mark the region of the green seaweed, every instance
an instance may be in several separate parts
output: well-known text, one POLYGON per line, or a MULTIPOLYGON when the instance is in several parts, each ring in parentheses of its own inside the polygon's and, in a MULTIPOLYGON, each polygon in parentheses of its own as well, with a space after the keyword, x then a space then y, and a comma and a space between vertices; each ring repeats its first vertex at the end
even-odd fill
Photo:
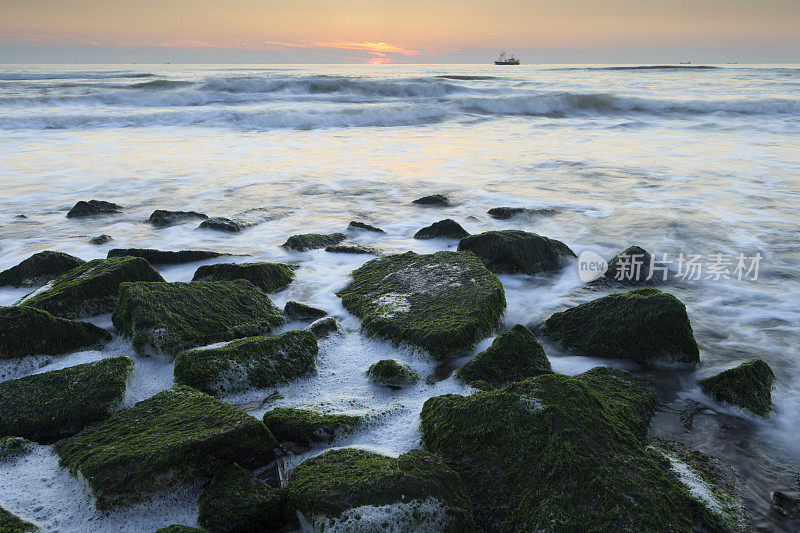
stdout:
POLYGON ((257 287, 268 293, 275 292, 291 283, 294 278, 294 273, 291 267, 283 264, 264 262, 256 262, 254 263, 223 263, 211 265, 205 265, 198 268, 193 277, 193 281, 230 281, 242 279, 250 281, 257 287))
POLYGON ((34 443, 22 437, 10 436, 0 437, 0 463, 28 454, 34 449, 34 443))
POLYGON ((167 265, 180 264, 211 259, 230 254, 211 251, 197 250, 161 251, 163 250, 127 248, 129 249, 111 249, 107 254, 107 258, 120 257, 139 257, 144 259, 153 265, 167 265))
POLYGON ((50 251, 43 251, 35 254, 15 266, 0 272, 0 286, 8 285, 21 287, 42 285, 55 278, 85 263, 83 260, 62 252, 50 251))
POLYGON ((324 317, 329 314, 323 310, 298 302, 290 300, 285 303, 284 310, 285 314, 295 319, 316 319, 324 317))
POLYGON ((38 527, 33 524, 23 520, 4 509, 0 506, 0 532, 5 533, 31 533, 40 531, 38 527))
POLYGON ((149 223, 158 228, 162 228, 188 221, 199 219, 203 220, 208 219, 208 216, 202 213, 191 211, 181 211, 155 210, 150 216, 148 220, 149 223))
POLYGON ((771 397, 771 391, 775 378, 774 374, 768 364, 761 359, 755 359, 733 368, 700 380, 699 384, 702 390, 717 400, 725 402, 747 409, 756 414, 765 417, 769 416, 773 408, 771 397))
POLYGON ((302 252, 314 249, 322 248, 338 244, 348 237, 343 233, 321 234, 302 234, 290 236, 282 246, 289 249, 302 252))
POLYGON ((400 363, 393 359, 385 359, 372 364, 366 372, 368 379, 375 383, 392 387, 397 388, 412 384, 420 380, 420 376, 407 365, 400 363))
POLYGON ((483 262, 490 271, 498 273, 513 273, 536 274, 541 272, 561 270, 569 259, 575 257, 574 252, 565 244, 559 241, 533 233, 526 232, 519 230, 501 230, 499 231, 490 231, 466 237, 459 242, 458 251, 470 251, 476 254, 483 262))
POLYGON ((310 446, 315 443, 331 443, 336 438, 351 433, 363 425, 364 421, 362 417, 340 414, 322 413, 306 409, 278 407, 265 413, 263 421, 279 442, 290 442, 310 446))

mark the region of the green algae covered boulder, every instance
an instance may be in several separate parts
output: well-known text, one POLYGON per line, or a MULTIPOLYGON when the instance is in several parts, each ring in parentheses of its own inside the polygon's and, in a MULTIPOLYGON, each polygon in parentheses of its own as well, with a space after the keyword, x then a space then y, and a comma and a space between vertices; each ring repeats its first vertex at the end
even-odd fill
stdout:
POLYGON ((372 364, 366 372, 368 379, 374 383, 388 386, 394 388, 400 388, 404 386, 412 384, 420 380, 420 376, 408 366, 393 359, 385 359, 372 364))
POLYGON ((83 260, 62 252, 50 251, 39 252, 24 260, 19 264, 4 271, 0 272, 0 286, 11 286, 22 287, 42 285, 55 278, 85 263, 83 260))
POLYGON ((126 357, 115 357, 98 361, 0 382, 0 436, 21 436, 32 440, 46 442, 76 433, 85 427, 110 416, 118 407, 124 396, 127 379, 134 367, 133 361, 126 357))
POLYGON ((470 235, 465 229, 453 219, 444 219, 421 229, 415 233, 414 238, 423 240, 440 238, 455 239, 460 239, 470 235))
POLYGON ((88 201, 78 201, 70 210, 65 217, 70 218, 79 218, 96 216, 113 214, 117 214, 121 212, 122 206, 111 202, 93 199, 88 201))
POLYGON ((284 316, 265 293, 246 280, 209 282, 127 283, 121 285, 119 291, 119 302, 112 316, 113 325, 126 337, 132 339, 134 351, 143 355, 162 353, 171 355, 188 348, 250 336, 263 335, 284 322, 284 316))
POLYGON ((761 416, 768 417, 773 408, 771 397, 771 391, 775 378, 774 374, 768 364, 761 359, 756 359, 699 381, 700 386, 703 391, 717 400, 741 407, 761 416))
POLYGON ((649 423, 657 402, 656 397, 642 386, 640 380, 619 370, 597 369, 575 377, 553 374, 545 374, 512 384, 505 388, 462 396, 451 394, 427 399, 421 412, 421 432, 424 445, 460 473, 475 506, 475 517, 479 528, 489 531, 691 531, 695 526, 715 530, 707 512, 696 504, 686 489, 673 474, 663 456, 647 447, 636 435, 649 423))
POLYGON ((211 265, 205 265, 198 268, 193 277, 193 281, 232 281, 242 279, 249 281, 266 293, 272 293, 291 283, 294 278, 294 272, 288 265, 265 262, 257 262, 255 263, 223 263, 211 265))
POLYGON ((232 464, 222 467, 212 480, 198 500, 198 523, 211 533, 235 533, 277 531, 283 524, 283 493, 255 478, 252 473, 238 465, 232 464))
POLYGON ((359 449, 345 448, 329 451, 306 460, 293 470, 286 491, 289 503, 318 531, 354 522, 361 526, 360 531, 379 531, 385 529, 387 521, 399 531, 439 531, 456 533, 475 531, 471 502, 458 475, 433 454, 420 450, 414 450, 394 458, 359 449))
POLYGON ((43 288, 23 298, 18 304, 41 309, 57 316, 68 318, 81 318, 111 312, 116 304, 119 287, 122 283, 139 281, 158 282, 164 281, 160 274, 143 258, 121 257, 117 258, 92 260, 62 275, 43 288))
POLYGON ((24 306, 13 306, 9 307, 0 307, 0 359, 21 357, 31 355, 57 355, 81 349, 87 349, 100 346, 111 339, 111 335, 105 330, 90 323, 55 317, 46 311, 24 306))
POLYGON ((592 356, 630 359, 642 363, 685 363, 696 364, 699 360, 699 351, 684 304, 674 296, 654 288, 640 288, 628 292, 609 295, 554 314, 545 321, 541 333, 568 349, 576 350, 592 356))
POLYGON ((158 228, 163 228, 177 224, 198 219, 202 220, 209 219, 206 214, 193 211, 178 211, 162 210, 161 209, 153 211, 148 220, 149 223, 158 228))
POLYGON ((286 302, 284 309, 284 313, 291 318, 303 320, 310 319, 316 319, 324 317, 329 314, 323 310, 298 302, 290 300, 286 302))
POLYGON ((306 409, 292 408, 276 408, 266 412, 262 420, 279 442, 289 442, 307 446, 311 446, 315 443, 330 443, 338 437, 351 433, 363 425, 364 421, 362 417, 340 414, 329 414, 306 409))
POLYGON ((40 531, 40 529, 32 523, 25 521, 6 510, 0 507, 0 532, 5 533, 32 533, 40 531))
POLYGON ((416 199, 411 202, 416 205, 427 206, 445 207, 451 205, 448 197, 442 194, 433 194, 416 199))
POLYGON ((342 305, 350 312, 362 319, 362 329, 371 334, 381 336, 398 343, 408 343, 425 349, 440 358, 472 347, 478 340, 496 329, 506 304, 503 288, 497 277, 490 273, 473 253, 445 251, 423 256, 410 252, 371 260, 351 274, 352 282, 337 294, 342 298, 342 305))
POLYGON ((294 235, 288 238, 282 246, 289 249, 302 252, 314 249, 322 248, 338 244, 348 237, 343 233, 321 234, 315 234, 304 234, 294 235))
POLYGON ((522 325, 517 325, 499 334, 488 349, 478 354, 472 359, 457 369, 456 374, 461 381, 468 384, 481 381, 488 383, 493 387, 498 387, 516 381, 542 374, 552 372, 550 363, 545 354, 544 350, 532 332, 526 327, 522 325))
POLYGON ((458 251, 470 251, 476 254, 491 271, 498 273, 516 273, 533 274, 550 271, 557 271, 564 267, 575 254, 567 245, 559 241, 533 233, 526 232, 519 230, 502 230, 498 231, 490 231, 466 237, 459 241, 458 251))
POLYGON ((22 437, 9 436, 5 437, 0 437, 0 463, 6 462, 29 453, 34 449, 34 443, 22 437))
POLYGON ((277 443, 263 423, 236 408, 189 387, 181 386, 161 392, 73 436, 55 443, 54 449, 59 456, 61 466, 69 468, 71 473, 82 475, 95 495, 97 508, 105 509, 124 502, 141 500, 150 493, 168 489, 178 483, 213 476, 221 464, 234 463, 251 470, 266 466, 276 457, 277 443))
POLYGON ((120 257, 139 257, 144 259, 153 265, 171 265, 199 261, 215 258, 229 254, 204 250, 191 250, 167 251, 152 249, 137 249, 133 248, 121 249, 111 249, 107 254, 107 258, 120 257))
POLYGON ((278 335, 266 337, 251 337, 237 340, 218 348, 188 350, 181 352, 176 356, 174 370, 176 383, 185 384, 212 395, 241 391, 251 388, 261 388, 286 383, 303 375, 314 372, 318 350, 316 337, 310 331, 289 331, 278 335))

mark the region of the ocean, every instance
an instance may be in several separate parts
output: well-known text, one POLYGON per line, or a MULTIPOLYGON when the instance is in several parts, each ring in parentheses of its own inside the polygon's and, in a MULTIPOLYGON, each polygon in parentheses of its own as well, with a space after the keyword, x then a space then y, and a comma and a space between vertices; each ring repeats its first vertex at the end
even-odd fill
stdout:
MULTIPOLYGON (((579 356, 542 341, 555 371, 574 375, 600 364, 624 368, 652 381, 662 400, 649 434, 674 438, 732 463, 741 477, 747 511, 754 530, 790 530, 793 526, 771 508, 770 491, 793 489, 800 463, 800 338, 800 65, 521 65, 0 65, 0 271, 41 250, 60 250, 87 260, 104 257, 109 248, 205 249, 240 254, 223 260, 297 262, 297 280, 271 298, 279 306, 292 299, 325 309, 341 322, 346 335, 321 342, 317 374, 278 388, 284 399, 262 406, 274 388, 224 397, 258 417, 274 406, 322 406, 337 412, 372 415, 374 422, 356 434, 336 441, 335 446, 360 446, 394 456, 419 446, 419 411, 427 397, 471 392, 449 373, 472 355, 441 364, 423 353, 362 335, 357 318, 347 313, 334 293, 348 284, 348 274, 372 256, 286 250, 280 246, 291 234, 344 231, 352 219, 382 227, 387 233, 352 232, 350 241, 394 252, 456 249, 457 240, 413 240, 415 231, 445 217, 455 219, 470 233, 514 227, 564 241, 578 254, 592 250, 607 260, 634 243, 666 261, 695 256, 698 269, 665 289, 685 303, 702 355, 698 368, 643 368, 628 362, 579 356), (776 373, 774 416, 762 421, 702 395, 696 380, 757 357, 763 358, 776 373), (243 218, 256 224, 235 235, 199 229, 194 222, 157 230, 144 222, 154 209, 193 210, 213 215, 243 218), (400 391, 379 389, 363 373, 373 361, 398 358, 429 379, 400 391), (67 220, 65 213, 76 201, 103 199, 125 206, 120 216, 67 220), (501 205, 539 210, 504 220, 492 219, 486 210, 501 205), (411 200, 439 193, 449 196, 451 207, 417 207, 411 200), (115 239, 100 247, 87 241, 103 233, 115 239), (735 270, 739 257, 747 259, 745 272, 735 270)), ((50 446, 40 445, 29 459, 0 465, 0 505, 52 531, 148 531, 173 523, 195 524, 198 487, 188 487, 126 510, 103 514, 95 510, 85 485, 60 469, 50 446)), ((538 324, 555 312, 615 291, 586 289, 576 265, 552 275, 500 275, 508 301, 503 326, 538 324)), ((0 381, 117 355, 132 355, 130 343, 116 336, 104 350, 0 362, 0 381)), ((136 364, 123 404, 130 405, 172 385, 171 361, 133 356, 136 364)), ((188 280, 204 262, 159 268, 168 281, 188 280)), ((11 305, 28 291, 0 287, 0 305, 11 305)), ((290 467, 325 448, 316 448, 290 460, 290 467)), ((111 330, 109 314, 91 320, 111 330)), ((471 353, 485 349, 493 339, 487 337, 471 353)), ((295 321, 283 330, 305 327, 295 321)))

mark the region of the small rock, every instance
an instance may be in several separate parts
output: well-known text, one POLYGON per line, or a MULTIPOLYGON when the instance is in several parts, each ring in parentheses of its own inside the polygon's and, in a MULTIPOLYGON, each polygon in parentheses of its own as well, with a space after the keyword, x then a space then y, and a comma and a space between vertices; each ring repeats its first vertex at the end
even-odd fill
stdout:
POLYGON ((15 215, 14 218, 19 219, 27 219, 28 217, 26 215, 22 214, 17 214, 19 215, 15 215))
POLYGON ((349 224, 348 229, 355 230, 359 229, 378 233, 386 233, 385 231, 377 227, 358 221, 351 221, 349 224))
POLYGON ((758 415, 766 417, 772 410, 771 390, 774 382, 775 376, 768 364, 761 359, 756 359, 720 373, 700 380, 699 384, 702 390, 717 400, 729 403, 749 410, 758 415))
POLYGON ((471 251, 481 259, 489 270, 498 273, 513 273, 536 274, 542 272, 561 270, 576 255, 567 245, 560 241, 532 233, 516 230, 503 230, 499 231, 490 231, 466 237, 459 242, 458 251, 471 251))
POLYGON ((426 206, 443 207, 450 206, 449 200, 447 196, 440 194, 435 194, 416 199, 412 203, 419 205, 426 206))
POLYGON ((424 228, 420 229, 414 236, 415 239, 433 239, 437 238, 460 239, 469 235, 467 231, 455 221, 451 219, 444 219, 424 228))
POLYGON ((325 249, 326 252, 337 253, 358 254, 373 255, 383 255, 385 252, 379 248, 357 244, 338 244, 340 245, 326 246, 325 249))
POLYGON ((291 300, 286 302, 284 309, 284 313, 291 318, 302 320, 309 319, 318 319, 327 316, 328 313, 323 310, 291 300))
POLYGON ((206 214, 193 211, 181 211, 155 210, 149 217, 148 222, 159 229, 191 220, 201 219, 205 220, 209 218, 206 214))
POLYGON ((393 359, 385 359, 372 364, 366 372, 368 379, 374 383, 388 386, 392 388, 400 388, 414 383, 420 380, 420 376, 408 366, 393 359))
POLYGON ((285 264, 262 262, 252 263, 222 263, 202 266, 198 268, 193 277, 193 281, 232 281, 240 279, 248 280, 266 293, 273 293, 286 286, 293 281, 295 275, 292 266, 285 264))
POLYGON ((307 329, 313 333, 318 339, 323 339, 333 334, 343 334, 343 331, 338 321, 333 317, 326 317, 314 321, 307 329))
MULTIPOLYGON (((22 437, 8 436, 6 437, 0 437, 0 464, 30 453, 35 447, 34 443, 22 437)), ((0 531, 2 531, 2 527, 0 527, 0 531)))
POLYGON ((781 514, 786 515, 795 515, 800 517, 800 492, 796 491, 776 491, 771 494, 771 499, 781 514))
POLYGON ((488 214, 495 219, 506 220, 518 215, 523 214, 530 216, 543 216, 541 217, 552 216, 558 214, 558 210, 542 208, 544 209, 534 209, 514 207, 497 207, 488 210, 488 214))
POLYGON ((107 255, 108 258, 121 257, 139 257, 145 259, 152 265, 164 265, 181 264, 215 258, 222 256, 229 255, 224 253, 201 250, 166 251, 150 249, 111 249, 107 255))
POLYGON ((40 531, 38 527, 31 523, 25 521, 6 510, 0 507, 0 531, 7 533, 36 533, 40 531))
POLYGON ((288 238, 282 246, 289 249, 302 252, 314 249, 323 248, 327 246, 332 246, 338 244, 346 239, 346 235, 342 233, 322 234, 315 234, 304 234, 294 235, 288 238))
POLYGON ((288 442, 305 446, 311 446, 316 443, 331 443, 338 437, 351 433, 363 425, 364 420, 360 417, 340 414, 328 414, 305 409, 291 408, 276 408, 264 414, 263 421, 280 443, 288 442))
POLYGON ((19 264, 4 271, 0 272, 0 286, 11 286, 22 287, 42 285, 55 278, 85 263, 83 260, 62 252, 48 251, 41 251, 24 260, 19 264))
POLYGON ((238 219, 232 219, 224 217, 213 217, 205 220, 200 224, 199 228, 219 231, 231 233, 237 233, 248 227, 255 225, 254 223, 238 219))
POLYGON ((105 201, 93 200, 88 201, 78 201, 67 214, 66 218, 74 218, 94 216, 113 214, 120 213, 121 206, 117 204, 105 201))
POLYGON ((91 244, 100 245, 104 244, 114 239, 109 235, 105 234, 101 234, 101 235, 91 238, 89 241, 91 244))

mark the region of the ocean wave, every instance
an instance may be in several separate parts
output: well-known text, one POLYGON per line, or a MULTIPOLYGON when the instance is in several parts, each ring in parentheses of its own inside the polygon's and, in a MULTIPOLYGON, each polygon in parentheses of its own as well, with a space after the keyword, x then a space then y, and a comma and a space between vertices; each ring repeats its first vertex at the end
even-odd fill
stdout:
POLYGON ((155 77, 155 75, 150 73, 139 73, 124 71, 119 71, 115 72, 80 72, 58 73, 0 73, 0 81, 24 81, 47 80, 74 79, 103 79, 126 78, 138 78, 155 77))
POLYGON ((126 86, 127 88, 138 89, 171 89, 193 85, 193 82, 187 81, 180 81, 174 80, 160 79, 156 80, 131 84, 126 86))
POLYGON ((553 71, 631 71, 642 70, 647 71, 670 70, 711 70, 722 69, 726 67, 707 65, 682 65, 635 65, 592 67, 567 67, 547 69, 553 71))

